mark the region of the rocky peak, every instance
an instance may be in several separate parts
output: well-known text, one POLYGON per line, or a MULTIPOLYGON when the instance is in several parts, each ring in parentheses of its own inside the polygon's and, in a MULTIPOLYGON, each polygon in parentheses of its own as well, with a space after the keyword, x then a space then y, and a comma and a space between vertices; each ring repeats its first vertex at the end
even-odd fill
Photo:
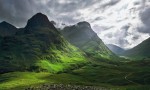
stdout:
POLYGON ((32 18, 29 19, 27 24, 26 27, 27 28, 41 27, 47 27, 51 29, 56 29, 54 26, 49 20, 47 16, 41 13, 39 13, 35 14, 32 18))
POLYGON ((91 28, 91 26, 87 21, 83 21, 76 24, 81 27, 86 27, 91 28))

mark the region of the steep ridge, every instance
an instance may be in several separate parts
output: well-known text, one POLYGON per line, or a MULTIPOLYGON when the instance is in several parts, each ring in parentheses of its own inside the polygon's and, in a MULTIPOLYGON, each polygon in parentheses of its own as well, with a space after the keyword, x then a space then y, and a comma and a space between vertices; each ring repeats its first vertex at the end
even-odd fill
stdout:
POLYGON ((70 68, 75 64, 81 64, 86 62, 85 58, 85 54, 78 49, 67 42, 63 37, 57 30, 53 25, 54 24, 50 23, 46 15, 42 14, 43 13, 39 13, 35 15, 30 19, 29 19, 27 24, 25 28, 19 29, 19 30, 16 35, 4 37, 1 42, 0 45, 0 63, 3 65, 0 65, 0 73, 2 73, 12 71, 27 71, 25 70, 32 71, 47 71, 56 73, 57 72, 64 71, 69 68, 70 68))
POLYGON ((78 47, 85 52, 86 52, 87 55, 98 59, 102 59, 103 58, 108 59, 116 57, 116 55, 111 52, 106 46, 103 42, 98 36, 92 29, 90 24, 88 22, 84 21, 85 22, 80 22, 75 25, 71 26, 65 27, 61 32, 68 41, 72 44, 78 47))

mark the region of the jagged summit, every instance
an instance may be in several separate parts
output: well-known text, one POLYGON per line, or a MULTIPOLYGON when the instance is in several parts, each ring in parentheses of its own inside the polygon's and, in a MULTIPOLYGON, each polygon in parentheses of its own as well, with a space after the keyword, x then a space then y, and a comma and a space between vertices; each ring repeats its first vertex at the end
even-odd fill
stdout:
POLYGON ((28 20, 27 24, 25 28, 29 28, 40 27, 47 27, 51 29, 55 29, 54 25, 50 22, 47 16, 41 13, 38 13, 36 14, 28 20))
POLYGON ((80 36, 79 40, 80 39, 82 38, 83 39, 84 38, 83 42, 84 42, 88 39, 90 39, 95 36, 97 36, 98 37, 96 33, 92 30, 90 23, 87 22, 87 21, 83 21, 76 24, 77 25, 69 26, 65 27, 63 31, 62 31, 65 36, 70 36, 71 35, 76 36, 80 36))
POLYGON ((104 58, 102 57, 109 59, 110 57, 111 59, 113 55, 115 58, 115 55, 107 48, 103 42, 98 36, 92 29, 90 24, 88 22, 84 21, 82 22, 80 22, 75 25, 71 26, 68 26, 64 28, 61 32, 66 39, 72 44, 76 46, 85 52, 89 55, 95 58, 95 57, 99 57, 97 58, 101 57, 104 58))
POLYGON ((91 27, 90 23, 86 21, 83 21, 76 24, 79 26, 90 27, 91 27))

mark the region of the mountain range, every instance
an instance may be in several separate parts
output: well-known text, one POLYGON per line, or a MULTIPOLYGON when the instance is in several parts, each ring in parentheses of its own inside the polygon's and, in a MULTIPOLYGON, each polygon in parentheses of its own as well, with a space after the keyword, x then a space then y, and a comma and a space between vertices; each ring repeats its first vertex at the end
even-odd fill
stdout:
POLYGON ((116 45, 110 44, 106 44, 107 47, 113 52, 118 55, 121 55, 125 50, 122 48, 116 45))
POLYGON ((112 59, 116 57, 116 55, 111 51, 109 49, 98 36, 92 29, 90 24, 88 22, 84 21, 82 22, 80 22, 75 25, 65 27, 62 31, 61 29, 61 32, 65 38, 66 39, 72 44, 74 45, 85 52, 88 56, 90 56, 94 58, 96 58, 100 60, 101 59, 112 59))
POLYGON ((149 90, 150 86, 149 69, 150 71, 150 59, 149 61, 150 54, 149 50, 150 38, 144 41, 137 46, 129 50, 124 50, 117 46, 110 44, 106 46, 103 42, 98 36, 92 29, 90 24, 86 21, 80 22, 74 25, 68 26, 62 29, 58 29, 54 26, 54 22, 48 20, 47 16, 41 13, 38 13, 31 17, 28 21, 25 27, 21 28, 17 28, 14 26, 4 21, 5 22, 0 23, 0 90, 28 90, 32 89, 36 90, 38 89, 43 90, 70 90, 74 89, 83 90, 107 90, 111 89, 116 90, 149 90), (119 57, 119 55, 129 57, 131 59, 119 57), (75 86, 80 85, 82 86, 75 86))
POLYGON ((2 33, 0 35, 1 35, 0 46, 0 63, 4 63, 0 66, 0 73, 8 72, 13 71, 27 71, 25 70, 32 71, 43 71, 56 72, 63 71, 69 67, 74 66, 71 64, 81 64, 86 62, 84 52, 83 52, 66 41, 61 34, 48 19, 47 16, 41 13, 38 13, 28 20, 27 24, 24 28, 18 29, 16 28, 12 25, 6 22, 2 22, 0 25, 0 32, 5 32, 4 34, 2 33))

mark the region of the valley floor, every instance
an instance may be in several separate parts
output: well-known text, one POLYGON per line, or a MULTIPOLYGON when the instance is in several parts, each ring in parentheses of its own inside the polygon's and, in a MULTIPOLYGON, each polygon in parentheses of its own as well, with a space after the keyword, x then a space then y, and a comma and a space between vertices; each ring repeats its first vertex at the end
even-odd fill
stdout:
POLYGON ((0 74, 0 90, 25 90, 23 89, 32 90, 39 90, 39 88, 43 88, 45 87, 49 88, 43 90, 49 90, 47 89, 54 90, 72 90, 69 88, 79 88, 74 90, 78 90, 126 90, 150 90, 150 72, 149 61, 136 61, 134 62, 121 63, 111 62, 91 63, 89 63, 86 65, 77 69, 68 71, 61 73, 56 73, 56 74, 45 72, 13 72, 2 74, 0 74), (61 87, 65 89, 57 89, 61 87))

